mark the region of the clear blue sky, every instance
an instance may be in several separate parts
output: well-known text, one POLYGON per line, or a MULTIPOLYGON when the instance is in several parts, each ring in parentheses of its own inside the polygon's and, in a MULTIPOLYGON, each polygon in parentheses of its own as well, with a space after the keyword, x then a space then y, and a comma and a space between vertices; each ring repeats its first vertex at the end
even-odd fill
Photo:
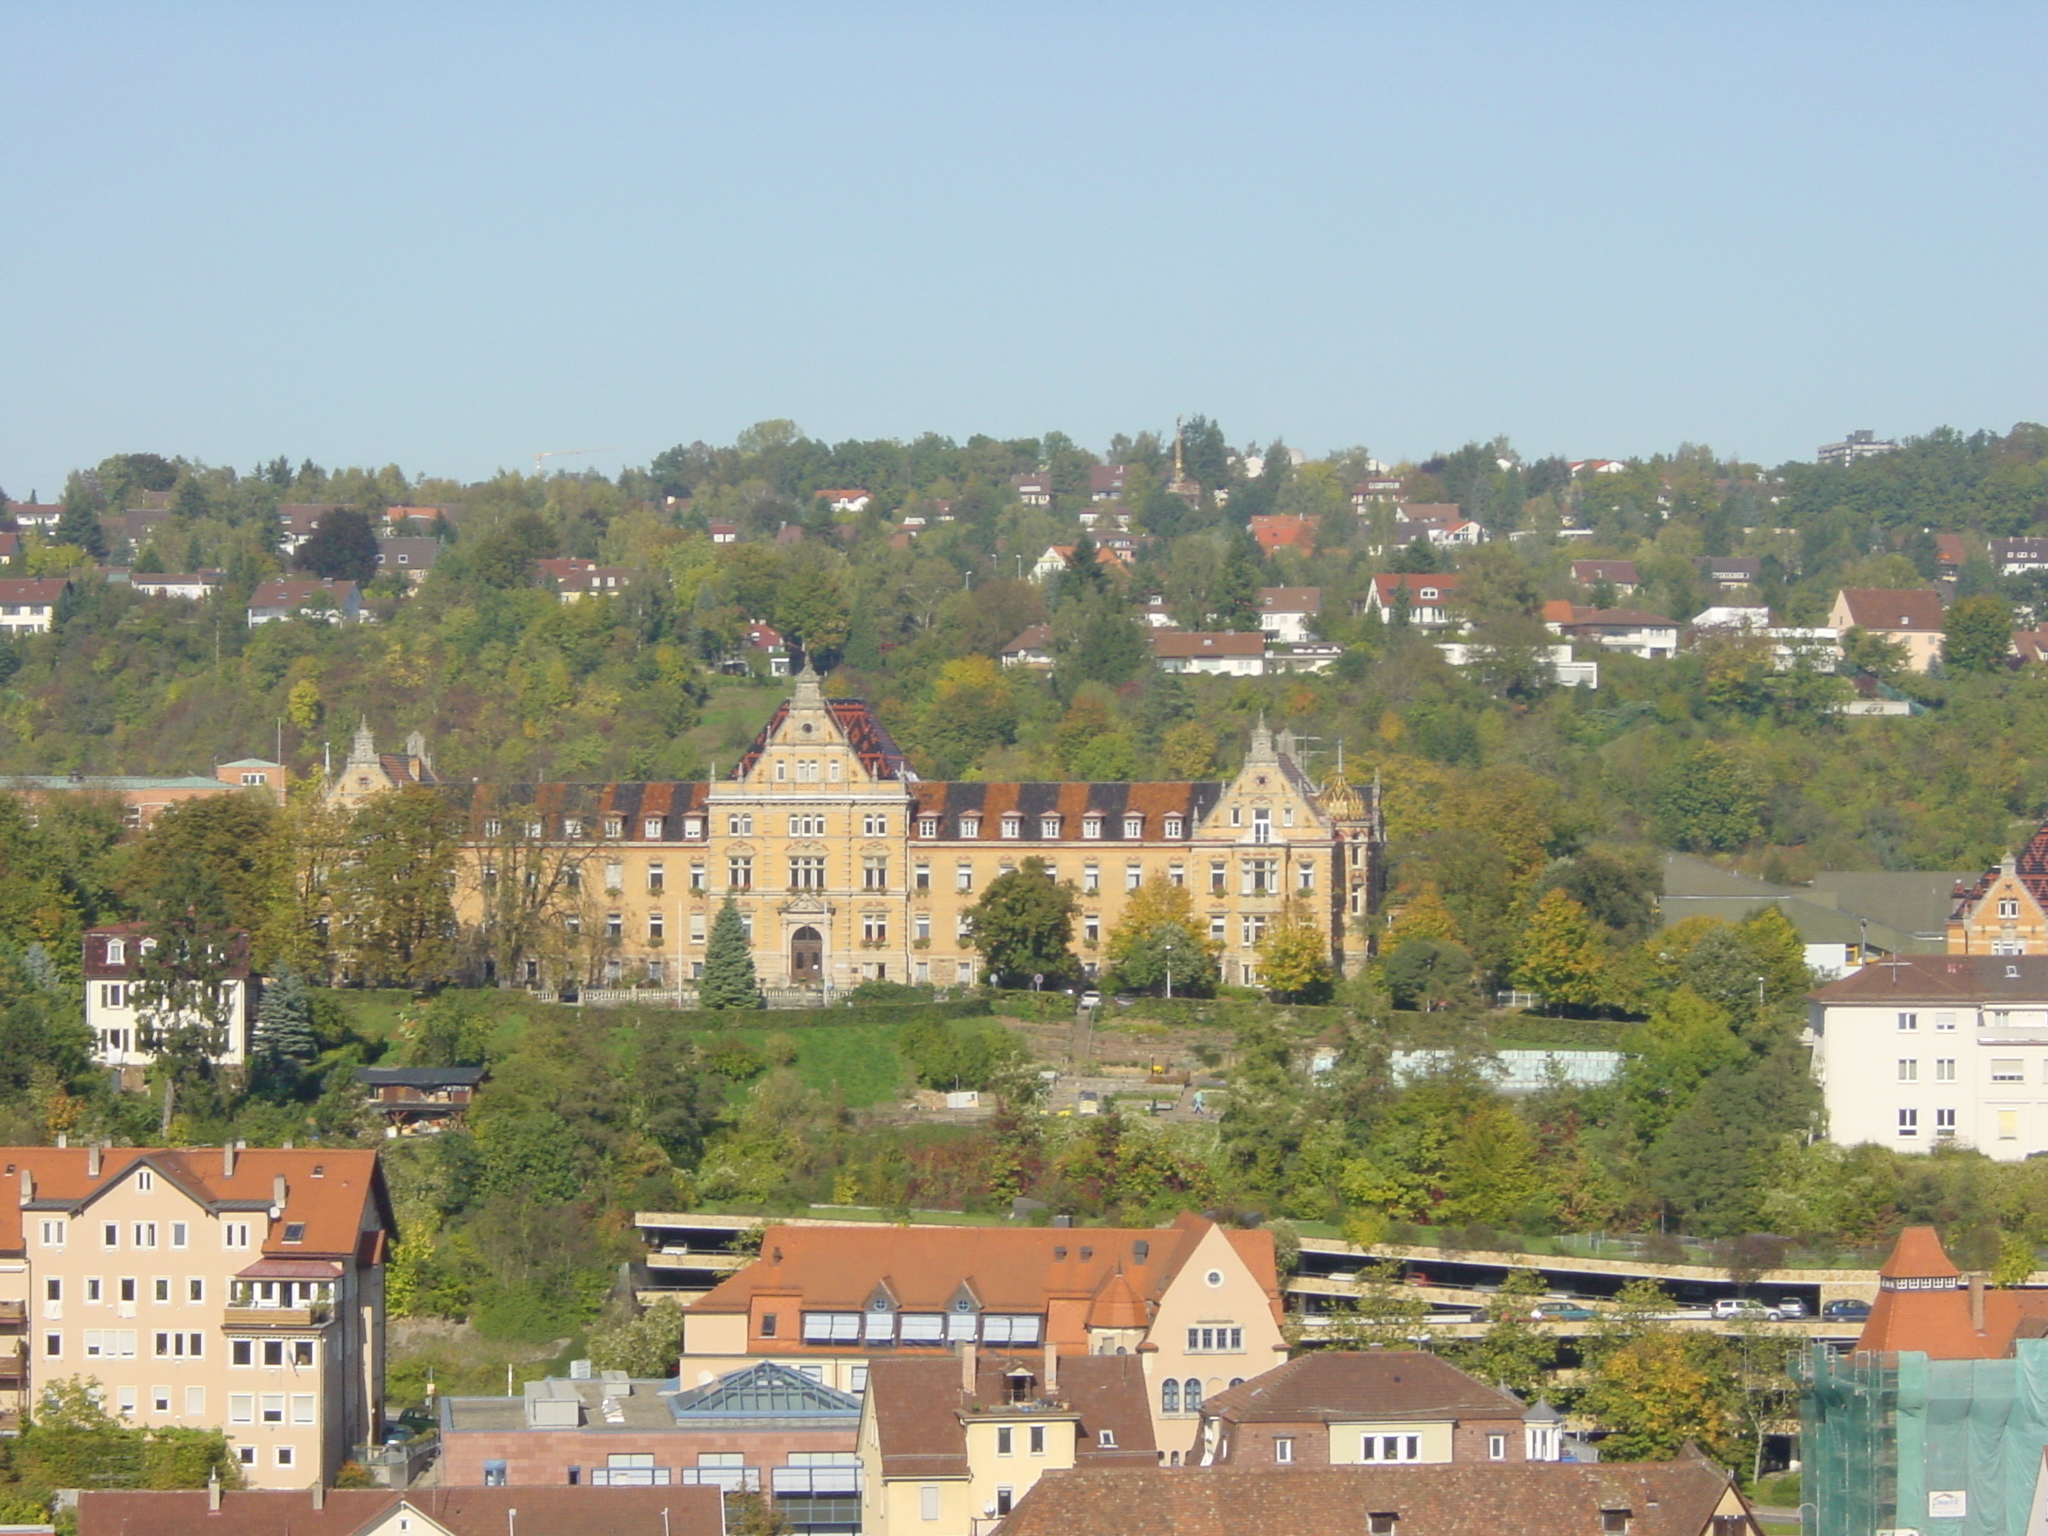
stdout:
POLYGON ((1206 411, 1236 444, 1279 436, 1314 454, 1359 442, 1392 459, 1506 432, 1525 453, 1623 457, 1693 441, 1774 464, 1859 426, 1887 435, 2044 419, 2044 6, 1971 4, 874 4, 0 3, 0 486, 53 499, 67 470, 118 451, 155 451, 244 467, 275 454, 476 477, 550 449, 616 447, 582 462, 608 470, 775 416, 827 437, 1067 431, 1086 446, 1206 411))

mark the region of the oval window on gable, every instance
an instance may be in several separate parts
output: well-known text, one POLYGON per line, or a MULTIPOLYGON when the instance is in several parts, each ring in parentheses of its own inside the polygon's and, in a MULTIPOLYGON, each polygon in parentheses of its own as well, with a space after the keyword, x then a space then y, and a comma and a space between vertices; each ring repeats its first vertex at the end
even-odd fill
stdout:
POLYGON ((1223 1276, 1221 1272, 1216 1270, 1210 1270, 1205 1277, 1207 1284, 1212 1287, 1220 1287, 1223 1283, 1223 1276))

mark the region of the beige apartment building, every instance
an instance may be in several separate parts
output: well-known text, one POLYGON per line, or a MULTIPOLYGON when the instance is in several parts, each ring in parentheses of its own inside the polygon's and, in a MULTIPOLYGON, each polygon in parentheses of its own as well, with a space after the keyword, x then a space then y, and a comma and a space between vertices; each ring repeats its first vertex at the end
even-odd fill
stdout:
POLYGON ((96 1385, 108 1410, 138 1426, 218 1428, 227 1434, 250 1487, 290 1488, 331 1480, 352 1449, 380 1432, 383 1393, 384 1253, 394 1223, 375 1152, 334 1149, 144 1149, 59 1146, 0 1149, 15 1195, 12 1218, 0 1214, 0 1325, 18 1316, 23 1337, 12 1378, 0 1374, 12 1414, 33 1405, 37 1389, 71 1377, 96 1385))
MULTIPOLYGON (((457 904, 483 975, 507 984, 687 987, 700 974, 711 922, 728 894, 737 901, 764 987, 826 994, 871 979, 949 986, 981 980, 967 916, 991 881, 1034 856, 1079 894, 1075 950, 1091 974, 1130 894, 1148 880, 1186 886, 1228 984, 1259 984, 1259 942, 1290 899, 1308 905, 1328 934, 1331 959, 1347 975, 1366 959, 1365 925, 1381 879, 1377 789, 1354 789, 1339 768, 1318 783, 1301 769, 1292 733, 1255 729, 1242 769, 1230 782, 937 782, 920 780, 870 708, 860 699, 829 698, 806 671, 729 774, 711 782, 455 785, 469 824, 457 904)), ((368 761, 347 771, 372 784, 368 761)))

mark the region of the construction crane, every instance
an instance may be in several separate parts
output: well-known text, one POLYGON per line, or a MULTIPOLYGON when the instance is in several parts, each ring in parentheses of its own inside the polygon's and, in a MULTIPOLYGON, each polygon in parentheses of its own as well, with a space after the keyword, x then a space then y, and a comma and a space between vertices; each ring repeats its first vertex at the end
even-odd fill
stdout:
POLYGON ((544 461, 557 457, 578 456, 606 452, 621 451, 616 447, 600 447, 574 450, 554 450, 537 452, 534 456, 536 478, 543 473, 544 461))

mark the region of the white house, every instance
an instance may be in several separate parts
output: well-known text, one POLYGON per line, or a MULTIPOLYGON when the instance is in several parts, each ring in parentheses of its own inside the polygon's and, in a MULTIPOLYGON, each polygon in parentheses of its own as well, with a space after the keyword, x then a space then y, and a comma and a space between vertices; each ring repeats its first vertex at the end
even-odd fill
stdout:
POLYGON ((1454 574, 1384 574, 1375 575, 1364 599, 1365 612, 1379 614, 1383 620, 1391 620, 1405 605, 1409 622, 1421 628, 1446 628, 1456 623, 1459 577, 1454 574))
MULTIPOLYGON (((1559 686, 1598 688, 1599 662, 1574 660, 1572 644, 1560 643, 1545 647, 1545 663, 1554 682, 1559 686)), ((1450 665, 1461 669, 1471 664, 1480 648, 1466 643, 1444 642, 1436 646, 1450 665)))
POLYGON ((1149 638, 1154 660, 1163 671, 1238 676, 1262 676, 1266 670, 1266 640, 1261 633, 1155 631, 1149 638))
POLYGON ((1270 587, 1260 589, 1258 595, 1262 630, 1270 642, 1289 645, 1304 644, 1316 638, 1311 631, 1310 622, 1320 612, 1322 593, 1320 587, 1270 587))
POLYGON ((55 606, 69 584, 63 579, 0 579, 0 631, 10 635, 25 633, 48 633, 53 626, 55 606))
POLYGON ((1589 640, 1607 649, 1619 651, 1647 659, 1667 659, 1677 654, 1679 629, 1675 622, 1661 616, 1625 609, 1595 609, 1574 607, 1571 622, 1562 627, 1568 636, 1589 640))
POLYGON ((251 626, 280 621, 297 615, 328 623, 352 623, 362 619, 360 590, 355 582, 344 580, 271 579, 260 583, 251 594, 247 610, 247 622, 251 626))
POLYGON ((1830 1138, 1840 1144, 1876 1143, 1904 1151, 1925 1151, 1944 1143, 1970 1146, 1999 1161, 2018 1161, 2048 1149, 2048 956, 1927 955, 1895 958, 1863 967, 1809 994, 1814 1071, 1823 1089, 1830 1138))
MULTIPOLYGON (((97 1059, 107 1066, 141 1068, 153 1061, 156 1053, 145 1046, 146 1009, 138 1006, 137 985, 142 980, 141 960, 158 942, 139 924, 129 923, 88 930, 82 943, 86 1025, 92 1034, 97 1059)), ((253 1016, 247 933, 235 933, 222 966, 213 1021, 223 1025, 222 1051, 212 1059, 224 1065, 239 1065, 246 1061, 249 1029, 253 1016)))
POLYGON ((140 594, 190 601, 202 601, 217 592, 224 582, 224 573, 217 571, 203 571, 192 573, 135 573, 129 577, 129 586, 140 594))

